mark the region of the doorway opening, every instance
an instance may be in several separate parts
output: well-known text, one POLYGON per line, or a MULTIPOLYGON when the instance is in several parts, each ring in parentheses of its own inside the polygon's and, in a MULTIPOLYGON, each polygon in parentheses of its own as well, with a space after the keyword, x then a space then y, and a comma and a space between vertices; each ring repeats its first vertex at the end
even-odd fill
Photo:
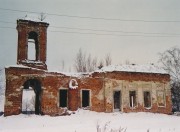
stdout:
POLYGON ((82 90, 82 103, 81 101, 82 107, 89 107, 90 105, 90 90, 82 90))
POLYGON ((67 105, 68 99, 67 101, 68 97, 67 99, 68 95, 68 90, 66 89, 60 89, 59 92, 59 107, 67 107, 67 105))
POLYGON ((22 100, 22 113, 29 114, 34 114, 34 113, 38 115, 41 114, 41 84, 38 80, 34 79, 30 79, 26 81, 23 86, 24 88, 23 87, 22 100))
POLYGON ((114 107, 114 111, 121 111, 121 91, 114 91, 113 93, 114 107))

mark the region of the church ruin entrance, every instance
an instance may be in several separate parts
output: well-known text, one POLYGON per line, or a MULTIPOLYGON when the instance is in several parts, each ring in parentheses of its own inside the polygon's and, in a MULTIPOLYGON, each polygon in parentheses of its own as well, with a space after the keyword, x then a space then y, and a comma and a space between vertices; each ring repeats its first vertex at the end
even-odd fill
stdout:
POLYGON ((82 90, 82 107, 86 107, 90 106, 90 90, 82 90))
POLYGON ((38 80, 34 79, 30 79, 26 81, 23 86, 24 86, 22 96, 22 113, 30 114, 34 113, 38 115, 41 113, 41 102, 40 104, 41 100, 41 84, 38 80))
POLYGON ((121 109, 121 91, 115 91, 113 92, 114 106, 114 111, 120 111, 121 109))

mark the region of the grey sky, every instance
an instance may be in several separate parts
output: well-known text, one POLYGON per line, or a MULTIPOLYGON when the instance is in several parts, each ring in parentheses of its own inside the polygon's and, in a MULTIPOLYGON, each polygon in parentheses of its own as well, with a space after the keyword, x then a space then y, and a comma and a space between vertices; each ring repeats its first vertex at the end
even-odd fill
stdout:
MULTIPOLYGON (((113 64, 120 64, 128 60, 133 63, 143 64, 152 63, 157 63, 158 57, 158 52, 162 52, 171 47, 180 45, 180 22, 164 22, 167 21, 180 21, 180 0, 45 0, 0 0, 0 8, 38 12, 42 12, 56 14, 63 14, 73 16, 80 16, 100 18, 107 18, 129 20, 164 21, 162 22, 153 22, 131 21, 106 20, 100 19, 83 19, 70 17, 47 15, 46 20, 50 25, 48 29, 47 46, 47 66, 54 66, 60 69, 62 60, 65 60, 65 66, 67 70, 73 65, 75 56, 80 47, 84 51, 98 57, 99 59, 103 58, 105 54, 110 53, 113 60, 113 64), (114 31, 139 32, 143 33, 130 33, 112 32, 83 30, 56 28, 50 27, 52 26, 76 28, 114 31), (88 33, 96 33, 94 34, 81 34, 73 33, 51 32, 53 31, 77 32, 88 33), (98 34, 115 34, 113 35, 96 35, 98 34), (148 34, 150 33, 162 33, 160 34, 148 34), (132 36, 134 35, 140 35, 138 36, 132 36), (171 35, 176 34, 178 35, 171 35)), ((1 22, 3 21, 16 23, 16 19, 24 17, 28 13, 3 10, 0 9, 0 61, 1 61, 0 66, 3 66, 16 64, 17 44, 17 32, 15 29, 1 28, 2 27, 11 27, 15 28, 16 24, 1 22)))

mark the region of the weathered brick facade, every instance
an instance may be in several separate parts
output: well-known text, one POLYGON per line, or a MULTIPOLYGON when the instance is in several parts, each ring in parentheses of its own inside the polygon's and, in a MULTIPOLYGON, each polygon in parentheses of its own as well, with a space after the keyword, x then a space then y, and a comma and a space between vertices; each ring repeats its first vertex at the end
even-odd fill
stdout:
POLYGON ((17 62, 17 64, 21 64, 32 67, 36 68, 41 69, 47 70, 46 61, 46 55, 47 31, 47 27, 50 25, 47 23, 41 22, 37 22, 25 20, 17 20, 18 41, 17 62), (30 39, 34 39, 35 43, 36 52, 35 55, 35 59, 33 60, 29 60, 28 57, 28 40, 30 39))
MULTIPOLYGON (((123 71, 101 72, 96 72, 89 74, 78 76, 70 76, 59 73, 49 72, 47 71, 46 62, 46 31, 48 24, 46 23, 29 21, 25 20, 17 20, 18 40, 18 57, 17 62, 18 66, 11 67, 5 68, 6 77, 6 81, 5 106, 4 115, 7 116, 12 115, 16 115, 22 113, 22 98, 23 90, 29 87, 33 87, 34 91, 36 95, 35 104, 35 114, 57 115, 62 114, 66 108, 66 107, 70 110, 74 111, 80 108, 84 107, 93 111, 102 112, 112 112, 116 111, 129 112, 139 112, 144 111, 158 113, 162 113, 171 114, 171 93, 169 84, 170 80, 170 76, 168 74, 152 73, 128 72, 123 71), (32 61, 27 61, 27 44, 28 34, 32 31, 37 33, 37 40, 36 59, 32 61), (69 84, 72 79, 76 80, 79 86, 74 90, 69 84), (67 102, 68 103, 63 103, 62 101, 67 102), (132 90, 132 96, 130 93, 132 90)), ((73 81, 72 86, 77 85, 73 81)))

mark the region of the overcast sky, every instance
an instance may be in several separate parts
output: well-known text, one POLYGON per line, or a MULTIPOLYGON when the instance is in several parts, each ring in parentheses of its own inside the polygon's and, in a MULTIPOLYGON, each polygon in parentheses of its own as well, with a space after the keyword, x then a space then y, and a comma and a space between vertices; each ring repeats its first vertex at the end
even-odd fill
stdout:
POLYGON ((113 64, 123 64, 127 60, 133 63, 142 64, 153 63, 157 64, 158 58, 158 53, 166 50, 174 46, 180 46, 180 0, 0 0, 0 66, 12 65, 16 64, 17 54, 17 41, 16 20, 30 13, 25 12, 11 11, 6 9, 34 12, 41 12, 48 13, 46 16, 46 20, 50 25, 48 29, 47 46, 47 65, 50 67, 54 66, 57 69, 61 69, 61 63, 64 59, 66 70, 73 66, 75 56, 80 47, 84 52, 92 54, 92 56, 96 56, 100 59, 104 57, 108 53, 112 55, 113 64), (81 16, 79 17, 70 17, 72 16, 81 16), (53 28, 56 26, 62 28, 53 28), (81 30, 83 29, 92 29, 90 30, 81 30), (102 18, 100 19, 92 19, 94 18, 102 18), (58 14, 56 15, 49 15, 51 14, 58 14), (71 29, 73 28, 79 28, 77 29, 71 29), (69 29, 63 27, 68 27, 69 29), (86 17, 88 18, 81 18, 86 17))

